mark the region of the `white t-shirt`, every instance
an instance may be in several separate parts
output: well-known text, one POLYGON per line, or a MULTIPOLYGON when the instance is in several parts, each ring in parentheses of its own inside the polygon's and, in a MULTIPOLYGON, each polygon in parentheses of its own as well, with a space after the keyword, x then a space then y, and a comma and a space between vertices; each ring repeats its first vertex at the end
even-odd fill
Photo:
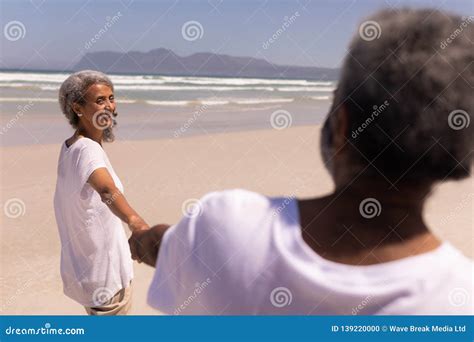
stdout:
POLYGON ((194 216, 184 218, 166 232, 161 244, 154 277, 148 292, 148 304, 166 314, 201 314, 234 315, 238 314, 303 315, 349 315, 456 314, 473 314, 473 262, 448 243, 444 243, 432 252, 380 264, 364 266, 354 266, 333 262, 319 256, 304 242, 300 226, 297 200, 292 198, 270 198, 243 190, 233 190, 206 195, 200 202, 199 208, 195 207, 194 216))
POLYGON ((61 241, 61 274, 63 282, 64 294, 85 306, 98 306, 123 288, 128 286, 133 277, 133 265, 126 235, 121 220, 111 212, 98 193, 87 182, 93 171, 99 168, 107 168, 119 190, 123 192, 123 186, 113 169, 104 150, 98 143, 88 138, 80 138, 68 148, 64 142, 61 148, 58 166, 58 175, 54 200, 55 214, 61 241))

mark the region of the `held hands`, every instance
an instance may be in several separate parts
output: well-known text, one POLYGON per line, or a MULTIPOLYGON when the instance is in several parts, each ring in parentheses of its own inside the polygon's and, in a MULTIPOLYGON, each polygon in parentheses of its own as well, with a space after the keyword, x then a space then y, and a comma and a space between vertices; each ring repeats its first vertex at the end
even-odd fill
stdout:
POLYGON ((137 260, 139 262, 143 262, 150 266, 155 267, 161 240, 165 232, 170 226, 164 224, 160 224, 149 228, 137 229, 133 230, 133 232, 129 240, 128 239, 133 260, 137 260))

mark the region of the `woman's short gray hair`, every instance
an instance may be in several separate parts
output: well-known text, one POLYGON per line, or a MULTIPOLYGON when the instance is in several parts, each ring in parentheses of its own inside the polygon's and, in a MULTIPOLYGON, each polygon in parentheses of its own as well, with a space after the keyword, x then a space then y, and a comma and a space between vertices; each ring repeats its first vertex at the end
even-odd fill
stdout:
POLYGON ((83 104, 86 102, 84 97, 89 87, 95 84, 104 84, 108 86, 113 90, 113 85, 111 80, 102 72, 91 70, 83 70, 70 75, 62 84, 59 91, 59 102, 62 113, 64 114, 73 128, 77 128, 79 121, 78 115, 74 112, 73 105, 74 103, 83 104))
POLYGON ((474 81, 474 50, 471 45, 474 40, 474 17, 464 18, 435 10, 396 9, 380 11, 363 22, 351 43, 344 64, 332 107, 323 129, 322 142, 323 157, 333 144, 332 132, 337 124, 334 115, 342 105, 346 109, 348 129, 346 135, 350 151, 347 155, 350 167, 362 169, 366 167, 372 172, 395 180, 422 179, 442 180, 463 178, 469 175, 473 158, 472 152, 474 125, 469 123, 474 116, 474 99, 472 92, 474 81))

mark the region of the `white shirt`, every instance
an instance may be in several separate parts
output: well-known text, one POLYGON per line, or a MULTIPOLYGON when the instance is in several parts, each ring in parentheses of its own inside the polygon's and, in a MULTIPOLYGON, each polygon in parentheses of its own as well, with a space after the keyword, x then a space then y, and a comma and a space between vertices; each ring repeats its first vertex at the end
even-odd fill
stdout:
POLYGON ((123 186, 113 169, 104 150, 97 142, 87 138, 80 138, 68 148, 64 142, 61 148, 58 167, 58 175, 54 200, 55 214, 61 241, 61 274, 63 282, 64 293, 82 305, 91 307, 99 306, 121 289, 128 286, 133 277, 133 263, 124 229, 120 219, 103 203, 100 196, 87 182, 93 171, 99 168, 107 168, 119 190, 123 192, 123 186))
POLYGON ((269 198, 242 189, 208 194, 200 202, 200 210, 194 210, 196 216, 184 218, 166 232, 161 244, 154 277, 148 292, 148 304, 166 314, 219 314, 236 315, 240 314, 301 315, 359 315, 448 314, 473 314, 473 262, 448 243, 444 243, 434 251, 390 262, 365 266, 346 265, 324 259, 312 250, 303 240, 299 218, 297 200, 292 198, 269 198))

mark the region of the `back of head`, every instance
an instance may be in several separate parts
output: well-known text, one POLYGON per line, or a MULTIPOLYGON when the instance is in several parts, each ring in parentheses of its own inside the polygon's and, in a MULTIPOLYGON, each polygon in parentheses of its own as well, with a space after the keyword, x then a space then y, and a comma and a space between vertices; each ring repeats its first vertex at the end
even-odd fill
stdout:
POLYGON ((469 175, 472 162, 473 126, 469 124, 474 112, 474 98, 471 90, 474 85, 474 51, 472 44, 474 37, 474 17, 463 18, 437 11, 404 9, 400 10, 384 10, 375 14, 362 24, 358 33, 352 40, 343 67, 331 112, 324 126, 323 142, 327 145, 332 143, 331 131, 336 122, 333 114, 342 107, 345 108, 348 124, 347 137, 350 147, 349 166, 358 169, 367 167, 374 173, 380 172, 393 180, 429 180, 459 179, 469 175))

